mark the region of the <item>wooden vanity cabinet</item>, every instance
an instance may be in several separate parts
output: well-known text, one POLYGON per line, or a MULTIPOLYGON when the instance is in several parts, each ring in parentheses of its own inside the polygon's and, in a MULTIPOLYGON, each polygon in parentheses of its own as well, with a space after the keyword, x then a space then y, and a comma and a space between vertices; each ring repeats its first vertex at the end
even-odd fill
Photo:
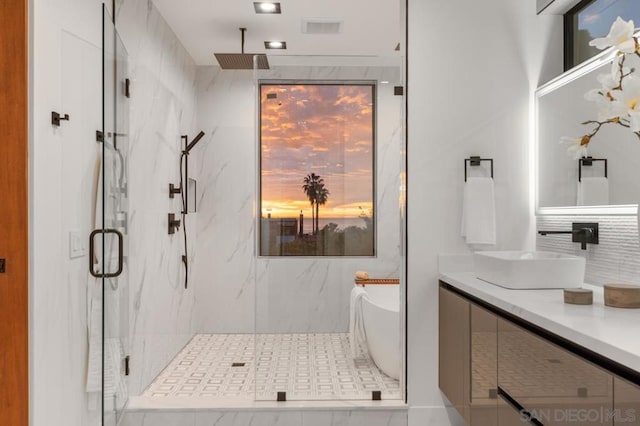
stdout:
POLYGON ((558 340, 551 335, 546 339, 529 325, 518 320, 512 321, 508 314, 502 315, 490 306, 474 300, 443 283, 439 289, 439 388, 470 426, 516 426, 526 424, 541 424, 545 426, 592 425, 629 425, 640 426, 640 387, 626 381, 559 345, 558 340), (538 421, 526 422, 527 414, 538 421))

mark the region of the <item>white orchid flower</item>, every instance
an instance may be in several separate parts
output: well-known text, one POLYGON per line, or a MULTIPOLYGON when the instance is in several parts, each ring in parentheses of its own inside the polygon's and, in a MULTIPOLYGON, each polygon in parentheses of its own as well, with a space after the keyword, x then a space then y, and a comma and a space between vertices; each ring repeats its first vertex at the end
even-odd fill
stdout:
POLYGON ((611 47, 615 47, 620 51, 624 53, 633 53, 637 52, 637 45, 636 40, 633 35, 635 29, 633 20, 626 22, 620 17, 618 17, 611 27, 609 34, 605 37, 595 39, 589 42, 589 46, 594 46, 601 50, 611 47))
POLYGON ((615 100, 613 108, 615 109, 622 110, 629 116, 630 120, 631 130, 635 132, 640 131, 640 78, 633 75, 629 75, 624 82, 623 90, 612 92, 615 100))
POLYGON ((601 74, 597 76, 597 81, 601 84, 601 89, 593 89, 585 94, 585 99, 589 101, 600 102, 603 97, 613 102, 611 91, 619 88, 621 79, 622 76, 630 73, 631 69, 627 67, 620 67, 620 63, 622 57, 611 62, 612 63, 611 72, 607 74, 601 74))
POLYGON ((589 91, 584 95, 585 100, 592 102, 598 102, 600 99, 605 97, 605 94, 602 89, 593 89, 589 91))
POLYGON ((567 154, 573 158, 578 159, 587 156, 588 152, 587 148, 591 138, 587 135, 584 136, 579 138, 569 137, 562 137, 560 141, 561 144, 566 145, 567 149, 567 154))
POLYGON ((607 92, 615 88, 619 85, 619 79, 616 75, 610 74, 602 74, 598 75, 597 79, 601 86, 604 92, 607 92))
POLYGON ((626 109, 621 109, 619 105, 620 103, 613 100, 609 97, 611 92, 603 93, 602 89, 595 89, 585 93, 585 99, 596 104, 598 112, 598 121, 606 121, 626 113, 626 109))

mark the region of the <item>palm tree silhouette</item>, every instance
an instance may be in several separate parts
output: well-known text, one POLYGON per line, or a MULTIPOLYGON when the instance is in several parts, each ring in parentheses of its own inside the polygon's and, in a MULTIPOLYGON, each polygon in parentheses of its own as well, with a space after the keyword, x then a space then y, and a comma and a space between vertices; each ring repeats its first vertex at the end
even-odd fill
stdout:
POLYGON ((314 216, 314 205, 316 204, 318 184, 324 181, 319 176, 314 173, 309 173, 303 180, 304 183, 302 187, 309 200, 311 205, 312 219, 312 235, 316 233, 315 227, 314 216))
POLYGON ((324 183, 319 183, 316 193, 316 197, 315 204, 316 212, 315 216, 316 224, 315 228, 317 234, 319 227, 319 205, 323 205, 327 202, 329 194, 329 190, 325 188, 324 183))

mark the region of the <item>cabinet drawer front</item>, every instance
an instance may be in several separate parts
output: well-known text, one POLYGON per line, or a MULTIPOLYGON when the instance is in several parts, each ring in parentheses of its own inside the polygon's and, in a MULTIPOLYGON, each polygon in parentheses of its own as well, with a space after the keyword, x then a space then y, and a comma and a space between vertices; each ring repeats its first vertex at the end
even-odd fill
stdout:
POLYGON ((640 426, 640 387, 637 386, 617 377, 614 377, 614 398, 615 420, 615 425, 640 426))
POLYGON ((440 288, 439 293, 439 386, 442 392, 462 416, 469 422, 469 367, 470 363, 469 332, 469 313, 470 305, 468 301, 450 291, 440 288))
POLYGON ((543 339, 503 319, 498 319, 498 384, 545 425, 613 425, 613 378, 610 373, 543 339))
POLYGON ((498 422, 497 418, 498 414, 497 353, 497 316, 483 308, 472 303, 470 307, 471 357, 471 411, 471 426, 495 426, 498 422))

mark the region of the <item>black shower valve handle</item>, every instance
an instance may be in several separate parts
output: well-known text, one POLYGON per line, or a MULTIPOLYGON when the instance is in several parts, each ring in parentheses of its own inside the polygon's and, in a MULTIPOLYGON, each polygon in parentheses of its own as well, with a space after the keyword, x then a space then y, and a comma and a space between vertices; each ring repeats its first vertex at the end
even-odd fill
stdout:
POLYGON ((169 213, 168 216, 168 234, 170 235, 175 234, 176 231, 180 228, 181 222, 180 220, 175 218, 175 214, 173 213, 169 213))

